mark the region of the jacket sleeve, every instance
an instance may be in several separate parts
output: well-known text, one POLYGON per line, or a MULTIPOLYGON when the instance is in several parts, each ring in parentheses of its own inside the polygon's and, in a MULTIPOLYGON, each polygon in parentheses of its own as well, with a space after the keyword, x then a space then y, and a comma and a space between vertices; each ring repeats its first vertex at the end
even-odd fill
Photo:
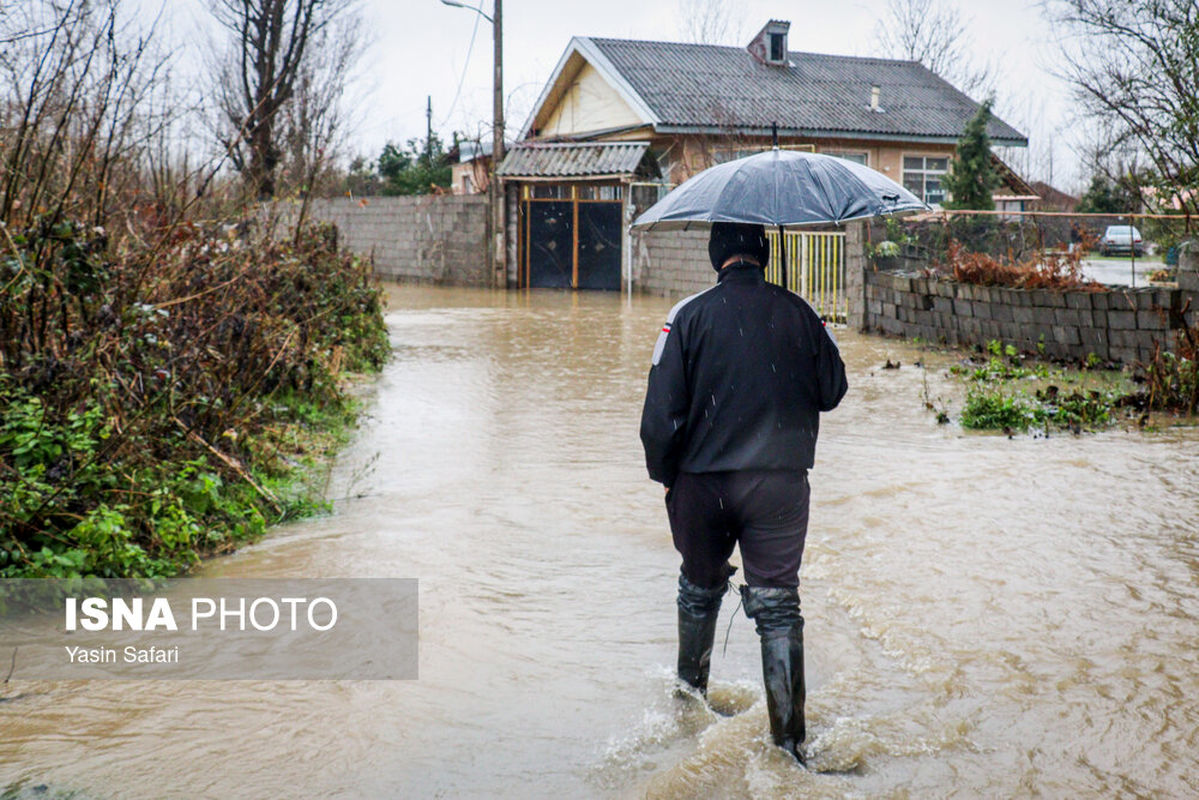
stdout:
POLYGON ((650 478, 671 487, 678 473, 678 465, 686 432, 686 425, 690 403, 686 381, 682 334, 668 321, 659 335, 648 379, 648 385, 641 421, 640 434, 645 453, 647 467, 650 478))
POLYGON ((844 364, 834 339, 826 327, 822 326, 817 362, 819 393, 819 411, 826 412, 835 408, 847 392, 848 387, 844 364))

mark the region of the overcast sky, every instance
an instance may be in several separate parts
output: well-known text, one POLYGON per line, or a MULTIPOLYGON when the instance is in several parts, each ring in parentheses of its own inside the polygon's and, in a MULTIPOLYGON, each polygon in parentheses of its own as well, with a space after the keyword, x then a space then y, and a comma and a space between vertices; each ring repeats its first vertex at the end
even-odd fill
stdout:
MULTIPOLYGON (((426 98, 432 97, 434 129, 447 139, 453 130, 488 135, 491 115, 492 26, 471 10, 445 6, 438 0, 362 0, 362 10, 374 41, 365 51, 354 89, 358 114, 349 148, 373 158, 386 142, 425 136, 426 98)), ((998 113, 1032 139, 1032 155, 1044 164, 1044 152, 1052 143, 1054 183, 1074 190, 1081 179, 1072 146, 1079 137, 1071 120, 1068 88, 1050 74, 1057 50, 1036 0, 941 0, 960 8, 979 60, 992 62, 997 73, 998 113)), ((504 4, 504 88, 507 99, 509 136, 515 136, 571 37, 576 35, 683 41, 679 0, 508 0, 504 4)), ((727 0, 739 12, 740 28, 731 30, 725 44, 745 44, 770 17, 791 21, 789 44, 791 50, 852 55, 880 55, 875 44, 876 24, 886 14, 887 0, 727 0)), ((190 36, 203 7, 203 0, 167 0, 177 35, 190 36)), ((493 0, 461 0, 491 15, 493 0)))

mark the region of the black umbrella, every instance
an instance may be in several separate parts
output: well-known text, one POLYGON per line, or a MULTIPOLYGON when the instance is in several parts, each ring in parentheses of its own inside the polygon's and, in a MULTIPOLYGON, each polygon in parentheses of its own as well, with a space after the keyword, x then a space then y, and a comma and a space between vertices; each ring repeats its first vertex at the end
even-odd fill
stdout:
MULTIPOLYGON (((779 149, 775 149, 711 167, 687 180, 637 218, 631 227, 648 230, 686 229, 721 222, 756 223, 780 228, 824 224, 838 224, 857 219, 928 209, 925 203, 888 177, 868 167, 833 156, 779 149)), ((785 254, 782 277, 786 286, 785 254)))

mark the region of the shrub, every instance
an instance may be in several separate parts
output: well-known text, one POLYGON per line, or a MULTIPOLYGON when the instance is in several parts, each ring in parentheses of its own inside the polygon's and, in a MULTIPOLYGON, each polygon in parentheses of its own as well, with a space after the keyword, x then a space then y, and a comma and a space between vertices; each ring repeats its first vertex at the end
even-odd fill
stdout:
POLYGON ((287 242, 231 226, 180 225, 158 240, 127 237, 121 247, 111 247, 103 230, 75 223, 35 224, 26 230, 10 231, 12 256, 0 262, 0 577, 93 574, 108 577, 172 574, 265 530, 267 524, 318 508, 302 485, 304 457, 296 461, 296 438, 317 453, 332 445, 331 434, 353 422, 353 406, 338 381, 342 371, 378 369, 388 354, 380 291, 367 266, 338 251, 332 229, 312 226, 287 242))

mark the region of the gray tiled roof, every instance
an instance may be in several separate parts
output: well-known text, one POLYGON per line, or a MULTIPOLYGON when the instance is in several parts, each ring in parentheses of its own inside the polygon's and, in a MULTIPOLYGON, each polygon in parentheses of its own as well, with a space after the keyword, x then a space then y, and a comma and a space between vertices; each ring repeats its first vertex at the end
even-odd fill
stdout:
MULTIPOLYGON (((593 38, 589 39, 657 116, 656 129, 707 128, 766 130, 776 121, 782 131, 792 131, 958 139, 979 105, 919 63, 886 59, 789 52, 790 67, 779 67, 757 63, 744 48, 721 46, 593 38), (869 109, 872 84, 880 87, 880 113, 869 109)), ((1027 144, 1027 138, 1004 121, 994 118, 987 131, 997 144, 1027 144)))
POLYGON ((506 177, 534 177, 618 175, 631 175, 636 172, 649 146, 649 142, 607 142, 603 143, 553 143, 519 144, 507 153, 499 172, 506 177))

